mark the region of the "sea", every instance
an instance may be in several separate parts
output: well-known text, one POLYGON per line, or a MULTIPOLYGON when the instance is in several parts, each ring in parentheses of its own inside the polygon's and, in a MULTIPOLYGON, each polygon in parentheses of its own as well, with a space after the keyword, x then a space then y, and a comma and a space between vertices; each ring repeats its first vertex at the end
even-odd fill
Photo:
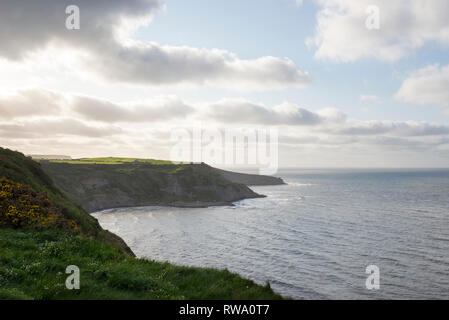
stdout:
POLYGON ((255 192, 266 195, 266 198, 244 200, 227 207, 193 208, 147 207, 112 209, 93 214, 103 227, 121 236, 138 256, 159 261, 167 261, 179 265, 210 267, 230 270, 263 285, 268 282, 275 292, 294 299, 449 299, 449 169, 283 169, 276 174, 284 179, 287 185, 251 187, 255 192))

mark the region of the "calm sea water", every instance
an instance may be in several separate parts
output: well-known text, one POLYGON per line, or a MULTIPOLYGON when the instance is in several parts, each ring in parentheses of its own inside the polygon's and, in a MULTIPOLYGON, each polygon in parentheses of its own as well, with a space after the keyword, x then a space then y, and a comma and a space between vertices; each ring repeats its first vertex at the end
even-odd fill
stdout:
POLYGON ((268 281, 276 292, 295 298, 314 299, 449 299, 449 170, 285 170, 278 173, 289 185, 254 187, 255 192, 266 194, 268 198, 239 201, 234 207, 218 207, 202 209, 186 209, 155 207, 116 209, 95 213, 102 226, 123 237, 138 256, 185 265, 226 268, 263 284, 268 281), (365 268, 372 263, 380 268, 380 290, 366 290, 365 268))

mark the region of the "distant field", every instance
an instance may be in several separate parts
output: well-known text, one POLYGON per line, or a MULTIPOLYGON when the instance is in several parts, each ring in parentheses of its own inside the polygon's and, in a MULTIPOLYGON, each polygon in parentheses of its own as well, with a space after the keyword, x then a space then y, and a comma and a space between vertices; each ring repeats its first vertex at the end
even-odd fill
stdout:
POLYGON ((47 160, 54 163, 84 164, 111 164, 113 165, 131 163, 135 162, 144 163, 150 163, 156 165, 170 165, 174 162, 163 160, 148 159, 130 158, 106 157, 102 158, 86 158, 67 160, 47 160))

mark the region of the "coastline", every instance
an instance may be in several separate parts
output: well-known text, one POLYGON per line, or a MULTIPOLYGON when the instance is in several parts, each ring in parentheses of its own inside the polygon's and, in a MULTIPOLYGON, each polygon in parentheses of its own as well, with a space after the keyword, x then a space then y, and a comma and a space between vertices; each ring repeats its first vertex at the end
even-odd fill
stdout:
POLYGON ((235 206, 235 203, 248 199, 256 199, 265 198, 268 196, 259 194, 257 196, 251 197, 247 197, 235 200, 236 201, 223 202, 203 201, 199 202, 177 201, 172 203, 152 202, 147 204, 131 205, 118 206, 108 207, 104 207, 100 209, 93 211, 86 211, 90 214, 96 213, 108 210, 130 208, 158 207, 186 208, 205 208, 216 207, 235 206))

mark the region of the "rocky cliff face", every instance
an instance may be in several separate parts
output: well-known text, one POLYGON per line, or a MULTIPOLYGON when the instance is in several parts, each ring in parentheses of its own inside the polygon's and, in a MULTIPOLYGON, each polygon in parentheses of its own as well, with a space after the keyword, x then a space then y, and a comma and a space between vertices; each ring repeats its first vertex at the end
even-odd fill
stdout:
POLYGON ((187 207, 203 207, 217 205, 228 205, 241 199, 263 197, 248 188, 245 184, 233 182, 227 179, 214 168, 204 164, 174 165, 156 165, 145 163, 141 163, 114 165, 74 164, 45 162, 40 165, 53 180, 58 187, 65 192, 68 197, 89 212, 93 212, 109 208, 139 206, 160 205, 187 207))

